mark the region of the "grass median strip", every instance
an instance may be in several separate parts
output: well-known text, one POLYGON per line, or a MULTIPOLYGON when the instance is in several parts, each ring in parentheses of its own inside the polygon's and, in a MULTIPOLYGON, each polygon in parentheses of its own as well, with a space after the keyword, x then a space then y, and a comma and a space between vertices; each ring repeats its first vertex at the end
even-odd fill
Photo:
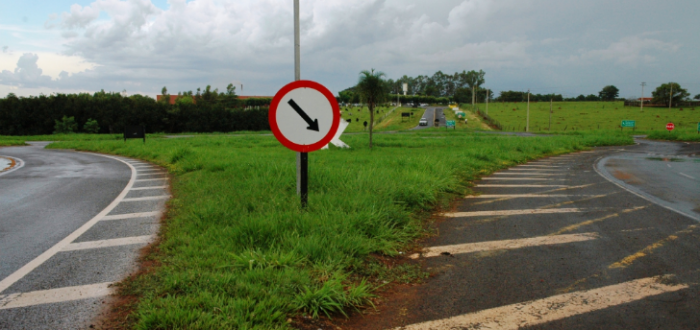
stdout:
POLYGON ((287 320, 292 315, 342 315, 346 309, 369 304, 373 289, 383 284, 378 266, 375 273, 367 273, 373 255, 396 256, 415 239, 423 236, 425 220, 436 208, 468 193, 470 182, 483 175, 540 157, 584 149, 588 146, 632 143, 629 137, 618 134, 539 137, 486 136, 457 130, 375 135, 375 149, 367 149, 367 136, 349 134, 341 139, 353 148, 314 152, 309 155, 309 208, 301 212, 296 191, 295 153, 284 148, 271 136, 217 136, 182 139, 154 139, 145 144, 132 141, 63 142, 49 147, 96 151, 142 159, 167 168, 172 178, 172 196, 157 252, 149 256, 159 266, 123 284, 121 294, 138 296, 128 326, 137 329, 181 328, 194 329, 250 329, 291 328, 287 320), (439 139, 421 139, 426 136, 443 137, 439 139))

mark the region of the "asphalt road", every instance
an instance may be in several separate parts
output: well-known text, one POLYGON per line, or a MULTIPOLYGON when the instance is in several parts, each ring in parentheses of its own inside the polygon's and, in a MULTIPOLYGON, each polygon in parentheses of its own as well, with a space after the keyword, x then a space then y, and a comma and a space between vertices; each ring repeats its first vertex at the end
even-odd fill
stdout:
POLYGON ((413 130, 419 130, 431 127, 434 127, 434 121, 436 114, 435 110, 437 109, 433 107, 428 107, 424 112, 420 120, 425 119, 427 120, 427 126, 417 126, 414 128, 411 129, 413 130))
POLYGON ((144 214, 137 216, 113 216, 141 212, 162 211, 168 190, 161 187, 168 184, 160 170, 145 163, 124 158, 110 158, 93 154, 43 149, 44 143, 39 143, 34 146, 0 148, 0 155, 14 158, 22 167, 0 174, 0 294, 0 329, 79 329, 88 328, 101 311, 103 302, 111 292, 110 284, 122 279, 135 269, 139 251, 152 239, 158 228, 158 214, 144 214), (145 186, 156 186, 160 188, 136 190, 145 186), (153 181, 137 181, 161 178, 153 181))
POLYGON ((677 212, 697 212, 700 184, 680 174, 698 175, 700 144, 675 144, 641 141, 639 145, 607 148, 539 160, 498 172, 479 181, 474 189, 479 195, 465 198, 436 225, 437 235, 426 240, 424 249, 409 253, 409 260, 421 265, 432 274, 425 284, 398 286, 378 305, 378 312, 368 310, 365 316, 337 323, 345 329, 585 329, 697 329, 700 321, 700 222, 677 212), (627 189, 636 188, 652 197, 635 195, 627 189), (666 202, 657 204, 653 197, 666 202))

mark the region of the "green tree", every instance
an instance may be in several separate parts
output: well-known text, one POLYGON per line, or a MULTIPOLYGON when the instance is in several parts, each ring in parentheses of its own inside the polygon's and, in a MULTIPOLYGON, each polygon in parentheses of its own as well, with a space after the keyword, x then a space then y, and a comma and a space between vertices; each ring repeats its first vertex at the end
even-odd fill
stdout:
POLYGON ((695 101, 696 100, 700 100, 700 94, 698 94, 694 96, 695 101))
POLYGON ((83 127, 83 131, 87 133, 91 133, 95 134, 98 133, 100 128, 98 123, 96 120, 89 118, 83 127))
POLYGON ((476 91, 485 81, 484 77, 486 73, 482 70, 478 71, 470 70, 472 71, 467 72, 465 77, 465 81, 471 90, 472 94, 472 107, 474 107, 476 100, 476 91))
POLYGON ((602 100, 607 101, 613 101, 618 97, 619 93, 619 89, 613 85, 607 85, 609 86, 605 86, 599 93, 599 96, 602 100))
POLYGON ((63 116, 62 121, 56 120, 55 119, 54 134, 66 134, 75 133, 77 129, 77 124, 75 121, 74 117, 70 116, 72 117, 63 116))
POLYGON ((360 97, 368 106, 370 114, 369 131, 369 147, 372 148, 373 124, 376 105, 384 101, 388 93, 384 81, 385 73, 371 69, 371 71, 361 71, 359 81, 356 87, 356 90, 360 97))
POLYGON ((657 104, 664 104, 669 105, 669 101, 672 101, 672 103, 677 103, 688 97, 690 94, 677 83, 670 82, 670 83, 663 84, 656 88, 652 93, 653 100, 652 103, 657 104))

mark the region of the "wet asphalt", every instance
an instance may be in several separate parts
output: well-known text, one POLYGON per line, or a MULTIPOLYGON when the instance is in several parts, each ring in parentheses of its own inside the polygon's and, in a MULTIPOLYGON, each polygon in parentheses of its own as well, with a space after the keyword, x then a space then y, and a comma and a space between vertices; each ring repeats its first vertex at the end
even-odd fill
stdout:
MULTIPOLYGON (((0 148, 0 155, 23 161, 23 166, 11 172, 0 174, 0 264, 0 281, 14 279, 16 272, 74 232, 109 206, 128 184, 132 175, 130 167, 119 161, 93 154, 68 151, 43 149, 46 143, 32 143, 32 146, 0 148)), ((66 295, 58 294, 58 302, 45 303, 42 298, 17 308, 17 302, 27 301, 27 297, 48 291, 75 288, 79 291, 86 286, 119 281, 136 269, 138 256, 145 243, 72 250, 60 250, 15 281, 7 282, 9 286, 0 289, 0 329, 88 329, 103 310, 107 296, 93 297, 86 299, 64 300, 66 295)), ((100 221, 73 240, 72 244, 105 242, 109 240, 153 236, 159 228, 156 215, 136 218, 100 221)), ((120 202, 108 215, 163 210, 165 200, 120 202)), ((138 166, 136 180, 152 178, 158 169, 146 163, 125 158, 119 158, 138 166)), ((166 189, 131 190, 125 197, 136 198, 168 194, 166 189)), ((168 184, 166 181, 135 182, 134 187, 168 184)))
MULTIPOLYGON (((639 140, 636 146, 608 147, 530 162, 525 166, 501 171, 479 181, 473 190, 486 198, 465 198, 434 227, 436 234, 422 242, 426 249, 476 243, 500 245, 504 241, 568 235, 588 235, 586 240, 515 248, 502 248, 464 253, 446 253, 434 256, 422 255, 415 261, 432 275, 423 285, 399 285, 378 302, 376 310, 369 309, 347 321, 337 322, 344 329, 389 329, 458 317, 497 313, 505 308, 512 311, 501 315, 502 319, 514 318, 495 328, 522 329, 698 329, 700 325, 700 237, 699 221, 678 212, 697 212, 700 183, 679 174, 698 177, 700 145, 639 140), (605 291, 614 286, 661 275, 670 287, 681 285, 682 289, 616 304, 611 302, 619 296, 628 296, 628 291, 605 291), (577 294, 594 289, 601 289, 603 304, 610 304, 596 310, 577 313, 576 309, 600 302, 586 299, 546 305, 543 309, 527 313, 528 320, 517 320, 524 303, 569 294, 577 294), (497 211, 554 210, 562 213, 540 213, 533 211, 512 215, 461 216, 455 212, 497 211), (536 198, 494 197, 514 194, 546 195, 536 198), (538 320, 558 313, 567 315, 545 321, 538 320), (643 197, 626 190, 635 188, 648 195, 643 197), (667 202, 658 204, 654 198, 667 202)), ((428 329, 483 329, 485 324, 467 322, 456 326, 416 327, 428 329)))

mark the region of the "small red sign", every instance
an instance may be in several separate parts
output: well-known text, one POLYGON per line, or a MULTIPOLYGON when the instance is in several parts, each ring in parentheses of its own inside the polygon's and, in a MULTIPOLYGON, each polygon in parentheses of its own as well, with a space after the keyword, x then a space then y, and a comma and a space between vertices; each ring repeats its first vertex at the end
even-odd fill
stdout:
POLYGON ((674 130, 675 126, 673 123, 668 123, 666 126, 666 128, 669 132, 673 130, 674 130))

